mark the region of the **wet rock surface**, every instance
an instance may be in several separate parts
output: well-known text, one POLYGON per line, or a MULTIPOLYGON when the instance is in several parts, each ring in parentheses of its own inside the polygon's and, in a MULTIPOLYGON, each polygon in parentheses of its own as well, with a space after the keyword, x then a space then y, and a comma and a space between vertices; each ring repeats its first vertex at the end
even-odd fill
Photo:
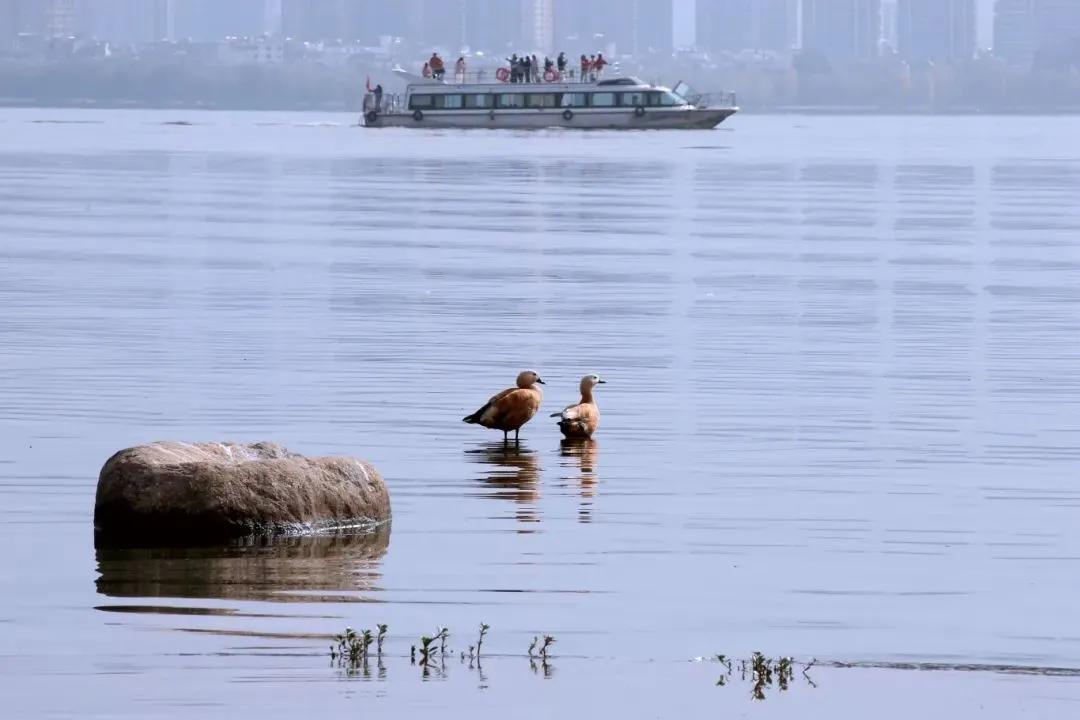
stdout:
POLYGON ((105 463, 98 480, 94 519, 96 538, 101 542, 155 541, 193 544, 257 534, 301 534, 381 522, 390 519, 390 501, 386 484, 376 469, 364 461, 346 457, 304 457, 272 443, 249 444, 160 442, 119 451, 105 463))

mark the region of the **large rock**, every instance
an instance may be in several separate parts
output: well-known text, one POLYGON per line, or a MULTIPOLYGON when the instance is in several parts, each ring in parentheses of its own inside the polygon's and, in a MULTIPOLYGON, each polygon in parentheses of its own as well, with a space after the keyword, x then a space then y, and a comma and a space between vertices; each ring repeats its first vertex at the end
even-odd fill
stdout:
POLYGON ((122 450, 105 463, 98 480, 94 522, 99 541, 115 541, 124 539, 198 543, 254 534, 303 533, 375 523, 390 519, 390 502, 385 482, 371 464, 345 457, 306 458, 271 443, 249 444, 160 442, 122 450))

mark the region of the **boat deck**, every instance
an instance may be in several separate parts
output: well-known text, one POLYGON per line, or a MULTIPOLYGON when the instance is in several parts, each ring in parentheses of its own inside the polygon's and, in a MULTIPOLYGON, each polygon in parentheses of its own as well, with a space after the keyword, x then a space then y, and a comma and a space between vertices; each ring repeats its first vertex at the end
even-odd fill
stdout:
POLYGON ((364 124, 370 127, 425 125, 432 127, 483 127, 528 128, 562 126, 583 128, 714 127, 738 110, 734 93, 701 94, 675 91, 630 77, 571 82, 551 72, 547 81, 519 82, 492 81, 486 73, 455 77, 456 82, 421 77, 402 72, 409 80, 406 93, 369 93, 363 98, 364 124))

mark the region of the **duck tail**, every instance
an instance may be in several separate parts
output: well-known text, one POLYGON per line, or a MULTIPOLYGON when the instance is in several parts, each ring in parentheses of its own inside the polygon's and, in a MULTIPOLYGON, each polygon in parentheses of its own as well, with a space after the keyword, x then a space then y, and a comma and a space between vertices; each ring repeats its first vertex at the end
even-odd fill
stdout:
POLYGON ((463 418, 463 422, 470 424, 480 424, 482 415, 489 409, 491 403, 489 402, 473 413, 463 418))

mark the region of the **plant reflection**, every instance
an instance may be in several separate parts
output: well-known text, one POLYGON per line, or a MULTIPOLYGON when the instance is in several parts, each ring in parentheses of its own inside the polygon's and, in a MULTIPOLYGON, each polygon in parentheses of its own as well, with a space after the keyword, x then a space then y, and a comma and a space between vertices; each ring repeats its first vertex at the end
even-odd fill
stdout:
POLYGON ((801 666, 801 674, 809 686, 816 687, 808 672, 815 664, 816 660, 806 663, 798 663, 791 657, 770 658, 759 652, 754 652, 750 660, 741 660, 734 662, 725 655, 717 655, 716 659, 722 667, 722 673, 716 683, 717 686, 726 686, 731 682, 737 666, 740 681, 751 683, 751 697, 755 700, 762 701, 766 699, 766 690, 776 689, 780 693, 787 692, 795 680, 795 668, 801 666))

